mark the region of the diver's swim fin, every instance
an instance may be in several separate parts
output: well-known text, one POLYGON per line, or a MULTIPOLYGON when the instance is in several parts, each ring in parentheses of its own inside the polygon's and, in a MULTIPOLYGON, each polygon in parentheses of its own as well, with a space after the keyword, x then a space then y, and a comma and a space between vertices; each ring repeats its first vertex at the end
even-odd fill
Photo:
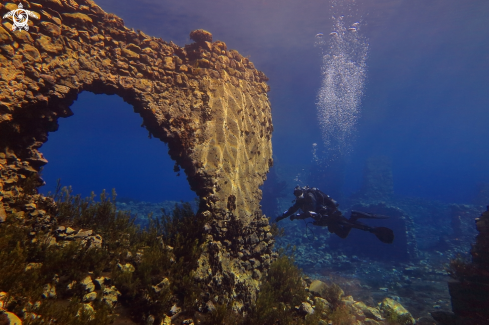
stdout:
POLYGON ((388 228, 384 227, 376 227, 369 231, 371 232, 381 241, 384 243, 392 243, 394 239, 394 234, 392 230, 388 228))

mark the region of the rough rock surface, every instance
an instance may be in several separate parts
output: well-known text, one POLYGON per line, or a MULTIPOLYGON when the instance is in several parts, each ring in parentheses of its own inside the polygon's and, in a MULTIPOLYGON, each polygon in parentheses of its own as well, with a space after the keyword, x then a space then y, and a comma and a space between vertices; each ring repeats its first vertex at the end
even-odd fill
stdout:
MULTIPOLYGON (((23 196, 22 182, 38 172, 47 161, 38 149, 58 127, 57 118, 72 116, 70 106, 82 91, 120 95, 140 115, 150 135, 168 143, 170 156, 186 173, 190 186, 202 200, 197 217, 210 214, 212 220, 196 280, 206 282, 212 290, 227 292, 221 300, 235 299, 238 308, 254 299, 258 282, 270 263, 273 240, 269 232, 268 220, 262 217, 260 206, 261 193, 260 188, 272 163, 271 134, 273 130, 266 75, 254 68, 254 64, 221 41, 212 42, 212 35, 205 31, 194 31, 191 36, 195 43, 182 47, 125 27, 121 18, 105 12, 91 0, 51 0, 38 3, 22 1, 24 8, 36 12, 41 18, 29 20, 29 31, 11 31, 12 22, 4 18, 0 31, 0 223, 7 212, 34 213, 46 219, 54 203, 40 196, 24 205, 14 205, 12 197, 23 196)), ((17 8, 17 0, 7 4, 0 4, 0 15, 17 8)))

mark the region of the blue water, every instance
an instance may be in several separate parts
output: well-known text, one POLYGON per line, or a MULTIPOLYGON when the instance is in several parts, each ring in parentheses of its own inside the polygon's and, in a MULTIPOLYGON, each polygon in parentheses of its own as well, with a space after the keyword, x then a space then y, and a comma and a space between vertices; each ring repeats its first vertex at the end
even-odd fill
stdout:
MULTIPOLYGON (((216 39, 222 40, 245 56, 249 55, 255 66, 270 78, 270 97, 274 125, 273 144, 275 168, 290 171, 281 177, 293 187, 298 172, 310 168, 312 160, 312 143, 323 143, 317 112, 318 92, 322 83, 322 51, 315 45, 315 34, 322 32, 326 39, 334 26, 333 15, 340 12, 352 23, 360 20, 362 36, 368 41, 368 55, 364 89, 350 154, 344 158, 343 193, 347 196, 359 189, 366 158, 384 154, 392 159, 395 195, 421 197, 449 202, 470 202, 476 194, 477 183, 489 182, 489 146, 485 143, 489 136, 489 94, 487 90, 489 85, 489 30, 486 24, 489 13, 489 3, 484 0, 389 1, 375 0, 362 1, 270 0, 237 1, 213 0, 158 1, 98 0, 98 4, 105 10, 123 18, 127 26, 181 45, 190 43, 188 35, 191 30, 201 28, 211 31, 216 39)), ((60 130, 49 135, 49 141, 40 149, 49 161, 43 174, 47 183, 45 190, 52 190, 58 177, 64 185, 72 185, 75 193, 87 194, 115 187, 120 196, 156 202, 162 200, 188 200, 193 198, 184 174, 177 177, 165 144, 156 139, 149 139, 138 115, 118 97, 82 93, 72 108, 75 115, 60 122, 60 130)))
MULTIPOLYGON (((489 4, 487 0, 213 0, 96 0, 103 9, 122 18, 127 26, 182 46, 191 43, 188 34, 195 29, 205 29, 250 60, 269 77, 274 132, 272 137, 274 165, 264 186, 262 205, 266 215, 273 218, 291 205, 293 187, 298 184, 317 187, 339 201, 344 214, 350 207, 347 199, 361 188, 364 168, 369 157, 385 156, 391 163, 395 198, 388 202, 392 219, 374 225, 393 227, 397 236, 392 245, 383 244, 371 234, 354 229, 346 240, 301 220, 282 220, 286 236, 277 239, 276 247, 296 246, 296 263, 314 278, 336 281, 358 300, 377 302, 387 296, 399 299, 418 318, 435 309, 450 310, 445 264, 458 254, 467 255, 476 234, 473 219, 483 211, 482 205, 461 206, 461 216, 455 216, 453 203, 473 204, 479 184, 489 184, 489 29, 487 23, 489 4), (343 39, 334 42, 331 33, 344 27, 343 39), (338 100, 349 91, 356 94, 354 98, 338 100), (337 81, 325 82, 327 74, 338 76, 337 81), (406 255, 409 250, 413 257, 400 259, 398 252, 406 255)), ((62 185, 71 185, 74 193, 86 196, 115 188, 121 200, 118 207, 129 207, 141 215, 173 204, 165 201, 190 201, 195 197, 182 170, 178 176, 165 144, 157 139, 150 139, 139 115, 119 97, 82 92, 72 106, 73 116, 59 120, 59 130, 49 134, 49 140, 40 149, 48 161, 42 174, 46 183, 41 192, 53 191, 60 177, 62 185)))
POLYGON ((41 174, 47 184, 41 189, 45 193, 55 191, 58 178, 63 186, 72 186, 73 193, 88 197, 93 190, 98 195, 104 189, 110 193, 115 187, 118 199, 127 198, 139 201, 160 202, 165 200, 174 201, 191 201, 196 195, 191 190, 184 173, 179 174, 173 170, 174 162, 169 158, 167 145, 158 139, 149 139, 147 130, 141 126, 142 118, 133 111, 132 107, 117 96, 99 95, 83 92, 72 106, 73 116, 59 120, 59 130, 49 135, 48 142, 40 149, 49 162, 41 174))

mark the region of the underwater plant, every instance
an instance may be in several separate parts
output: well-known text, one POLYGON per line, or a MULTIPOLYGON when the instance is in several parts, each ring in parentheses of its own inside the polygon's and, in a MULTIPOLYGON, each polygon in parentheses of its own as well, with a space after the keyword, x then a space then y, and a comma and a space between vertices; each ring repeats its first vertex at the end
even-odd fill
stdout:
POLYGON ((244 324, 300 324, 302 321, 295 311, 295 307, 306 301, 307 295, 302 277, 302 272, 294 263, 293 257, 286 256, 282 250, 279 257, 270 265, 269 271, 261 285, 260 290, 255 305, 247 318, 244 324))
MULTIPOLYGON (((114 320, 113 305, 107 303, 105 295, 107 290, 118 294, 114 302, 122 305, 136 322, 151 315, 158 320, 163 319, 173 303, 177 303, 186 310, 193 311, 194 306, 202 291, 192 277, 202 250, 203 234, 202 229, 207 219, 195 217, 190 203, 177 204, 171 214, 162 211, 162 217, 154 218, 148 215, 148 224, 145 228, 135 224, 136 217, 125 211, 118 211, 115 204, 116 192, 109 196, 104 190, 97 201, 94 194, 87 198, 72 194, 71 187, 62 187, 58 184, 56 192, 49 197, 56 203, 55 215, 44 217, 50 223, 32 228, 39 223, 38 218, 25 215, 8 214, 7 219, 0 227, 0 292, 7 292, 7 297, 4 301, 4 308, 24 318, 27 325, 51 321, 64 324, 108 324, 114 320), (74 239, 76 232, 100 235, 99 245, 92 246, 90 242, 74 239), (106 280, 100 280, 98 290, 91 289, 90 299, 86 297, 88 292, 82 282, 87 281, 93 286, 92 279, 100 278, 106 280), (66 229, 70 229, 71 239, 66 239, 66 229)), ((24 204, 30 199, 18 197, 19 204, 24 204)))
POLYGON ((112 319, 109 315, 109 311, 105 304, 94 302, 93 311, 89 315, 83 311, 85 303, 80 302, 83 292, 74 292, 67 294, 66 285, 70 282, 79 280, 82 275, 103 262, 106 256, 102 250, 91 249, 89 254, 77 241, 64 246, 51 245, 49 233, 38 232, 33 236, 30 228, 25 226, 24 220, 11 213, 0 228, 0 268, 2 272, 0 279, 0 291, 7 292, 7 297, 4 301, 4 307, 17 315, 24 316, 24 324, 38 324, 55 321, 62 324, 109 324, 112 319), (68 305, 60 302, 69 297, 73 298, 68 305), (47 290, 51 285, 52 291, 47 290))
POLYGON ((342 304, 342 298, 344 294, 343 290, 335 283, 334 283, 329 286, 325 287, 322 294, 323 298, 327 300, 331 305, 333 310, 335 310, 339 308, 342 304))
POLYGON ((339 325, 349 325, 355 323, 352 319, 352 315, 348 307, 349 306, 341 305, 334 309, 329 313, 328 312, 327 318, 332 321, 332 324, 339 325))

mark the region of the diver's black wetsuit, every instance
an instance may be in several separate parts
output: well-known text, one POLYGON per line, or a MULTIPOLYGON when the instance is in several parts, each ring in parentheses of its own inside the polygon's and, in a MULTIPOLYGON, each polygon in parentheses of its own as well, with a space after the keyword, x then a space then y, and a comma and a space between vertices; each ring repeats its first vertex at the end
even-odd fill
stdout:
POLYGON ((303 190, 302 195, 297 197, 295 204, 275 220, 278 221, 291 216, 290 220, 299 219, 313 218, 314 220, 313 224, 319 226, 327 226, 329 231, 336 234, 342 238, 346 238, 352 228, 338 222, 341 220, 348 221, 337 208, 338 204, 333 199, 316 188, 310 188, 306 187, 301 190, 303 190), (302 213, 296 215, 292 215, 300 209, 302 213))
POLYGON ((381 227, 374 228, 358 222, 357 219, 362 218, 382 219, 387 217, 378 217, 374 215, 357 211, 352 211, 350 219, 345 218, 337 208, 338 204, 333 199, 316 188, 310 188, 306 186, 302 188, 296 187, 293 194, 297 196, 295 204, 282 214, 282 216, 276 218, 277 222, 290 216, 290 220, 299 219, 314 218, 313 225, 319 226, 328 227, 329 232, 334 233, 341 238, 346 238, 353 227, 362 230, 372 232, 383 242, 391 243, 393 240, 393 234, 391 230, 387 228, 381 227), (302 213, 294 215, 299 209, 302 210, 302 213))

